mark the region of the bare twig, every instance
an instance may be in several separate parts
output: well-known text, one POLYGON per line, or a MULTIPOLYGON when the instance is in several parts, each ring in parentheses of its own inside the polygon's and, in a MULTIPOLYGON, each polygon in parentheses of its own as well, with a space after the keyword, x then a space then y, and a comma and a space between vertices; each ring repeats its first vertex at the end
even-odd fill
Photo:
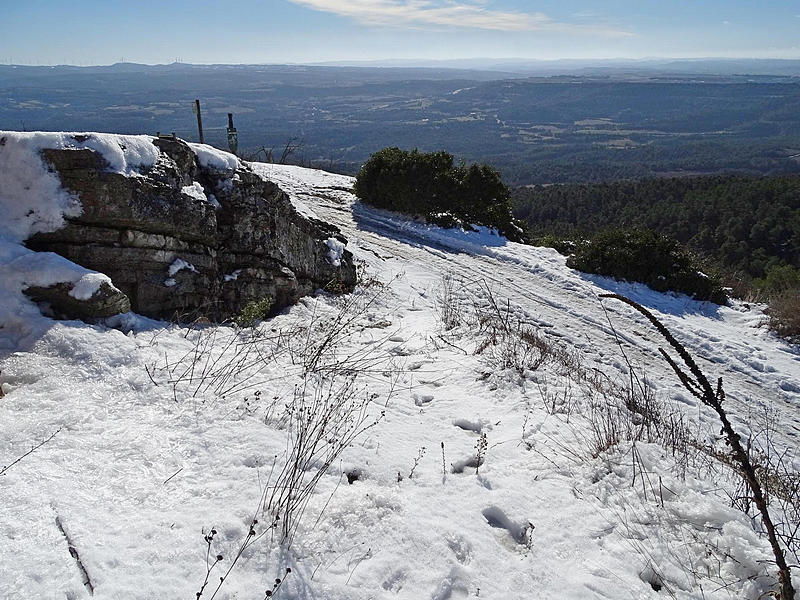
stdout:
POLYGON ((53 439, 62 429, 61 427, 54 432, 46 439, 34 446, 27 452, 18 458, 8 465, 3 467, 0 471, 0 476, 4 475, 9 469, 40 448, 53 439))
POLYGON ((60 516, 56 516, 55 522, 57 527, 64 537, 68 545, 69 552, 75 561, 78 568, 81 573, 83 584, 91 596, 93 596, 94 590, 94 586, 77 549, 65 528, 62 520, 60 516))
POLYGON ((647 318, 675 351, 688 369, 688 374, 673 360, 669 357, 664 349, 658 348, 661 354, 666 357, 671 367, 687 390, 700 399, 702 403, 711 408, 717 413, 727 443, 731 448, 733 456, 749 488, 754 503, 761 514, 763 524, 767 534, 779 572, 780 600, 794 600, 795 594, 791 579, 791 573, 780 545, 775 526, 770 515, 766 498, 748 454, 741 442, 741 437, 734 430, 723 405, 725 394, 722 383, 722 378, 718 379, 715 390, 686 349, 652 313, 636 302, 618 294, 604 294, 599 297, 614 299, 629 305, 647 318))

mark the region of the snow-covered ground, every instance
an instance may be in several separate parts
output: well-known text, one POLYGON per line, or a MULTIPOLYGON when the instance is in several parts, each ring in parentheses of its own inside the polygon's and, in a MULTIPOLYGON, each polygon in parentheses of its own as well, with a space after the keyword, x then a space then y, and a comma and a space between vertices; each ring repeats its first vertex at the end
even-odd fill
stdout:
POLYGON ((740 431, 759 430, 766 414, 778 424, 775 443, 794 457, 800 398, 800 353, 765 331, 760 306, 719 307, 571 271, 555 251, 510 243, 488 231, 445 231, 360 205, 349 193, 351 178, 295 167, 253 164, 252 168, 282 185, 301 211, 338 224, 363 270, 362 283, 352 295, 310 297, 254 330, 206 326, 182 327, 126 314, 102 325, 43 320, 25 336, 0 328, 0 470, 42 443, 0 476, 0 598, 196 598, 265 598, 267 590, 285 599, 612 598, 758 598, 775 585, 769 547, 747 515, 730 506, 737 484, 729 469, 695 449, 673 453, 662 443, 624 440, 598 452, 603 401, 598 392, 629 382, 628 362, 649 382, 665 414, 680 415, 694 438, 721 447, 713 415, 680 387, 657 351, 659 336, 632 308, 597 296, 609 290, 625 294, 652 310, 693 354, 710 377, 723 377, 733 421, 740 431), (503 341, 487 342, 486 330, 496 319, 531 333, 554 353, 535 369, 504 363, 503 341), (295 506, 289 540, 281 542, 285 511, 277 523, 264 505, 286 507, 271 495, 294 481, 295 506))

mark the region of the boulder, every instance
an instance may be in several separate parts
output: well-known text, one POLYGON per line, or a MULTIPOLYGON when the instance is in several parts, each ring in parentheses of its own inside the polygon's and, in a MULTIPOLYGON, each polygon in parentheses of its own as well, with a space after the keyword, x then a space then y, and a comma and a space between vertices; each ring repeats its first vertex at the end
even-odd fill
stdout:
POLYGON ((345 250, 340 261, 330 261, 329 238, 347 243, 334 226, 299 215, 286 194, 274 182, 266 181, 240 161, 235 169, 203 164, 189 144, 172 137, 153 140, 160 152, 156 163, 139 174, 130 175, 113 171, 99 153, 88 149, 44 149, 41 153, 65 189, 77 196, 83 208, 82 215, 68 218, 66 226, 54 232, 36 234, 25 243, 30 249, 55 252, 84 267, 106 274, 130 301, 130 309, 150 317, 188 320, 203 317, 218 321, 234 317, 249 303, 270 297, 274 312, 297 301, 300 297, 335 281, 335 289, 351 289, 357 279, 351 253, 345 250))
POLYGON ((36 302, 45 304, 56 318, 71 319, 77 319, 88 321, 104 318, 130 311, 131 307, 128 297, 119 290, 106 283, 102 283, 97 290, 89 298, 77 297, 72 293, 74 285, 68 283, 59 283, 46 287, 30 287, 24 290, 25 294, 36 302))

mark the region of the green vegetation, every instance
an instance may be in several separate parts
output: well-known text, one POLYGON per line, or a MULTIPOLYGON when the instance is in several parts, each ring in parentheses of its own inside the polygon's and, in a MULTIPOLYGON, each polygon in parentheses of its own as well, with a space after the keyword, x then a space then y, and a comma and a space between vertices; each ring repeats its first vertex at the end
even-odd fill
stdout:
POLYGON ((571 236, 592 234, 610 227, 635 227, 655 230, 674 238, 705 257, 712 259, 723 270, 738 274, 748 280, 765 277, 771 267, 789 265, 800 268, 800 176, 760 177, 728 176, 650 179, 599 184, 539 186, 515 191, 513 199, 515 216, 526 223, 533 235, 556 234, 571 236))
POLYGON ((767 272, 765 278, 756 280, 755 287, 760 291, 768 295, 782 294, 796 289, 800 289, 800 270, 789 265, 773 266, 767 272))
POLYGON ((499 173, 488 165, 455 166, 452 155, 444 151, 422 153, 417 150, 407 151, 396 148, 385 148, 371 156, 358 173, 354 189, 356 195, 364 202, 373 206, 419 216, 426 220, 446 227, 461 226, 468 229, 472 223, 494 228, 510 239, 519 239, 519 230, 512 219, 509 188, 501 181, 499 173))
POLYGON ((718 279, 701 273, 696 258, 674 239, 652 231, 633 229, 629 230, 617 229, 600 232, 588 240, 577 243, 567 262, 567 266, 586 272, 609 276, 619 279, 641 282, 658 291, 678 291, 694 297, 699 300, 708 300, 722 305, 727 301, 727 297, 718 279))
POLYGON ((268 296, 261 299, 248 302, 243 308, 235 320, 238 325, 242 327, 253 327, 260 321, 264 320, 268 316, 273 305, 273 299, 268 296))
MULTIPOLYGON (((515 190, 513 197, 514 212, 529 228, 528 239, 534 243, 553 247, 565 254, 587 250, 578 240, 610 227, 644 228, 661 232, 679 241, 714 265, 714 269, 722 273, 736 296, 768 303, 769 327, 787 338, 800 339, 800 176, 750 177, 727 175, 706 177, 649 179, 589 185, 555 185, 515 190)), ((641 273, 615 276, 640 280, 641 273)), ((587 263, 598 263, 602 258, 594 255, 587 263)), ((602 272, 595 265, 591 272, 602 272)), ((652 259, 644 255, 645 264, 652 259)))

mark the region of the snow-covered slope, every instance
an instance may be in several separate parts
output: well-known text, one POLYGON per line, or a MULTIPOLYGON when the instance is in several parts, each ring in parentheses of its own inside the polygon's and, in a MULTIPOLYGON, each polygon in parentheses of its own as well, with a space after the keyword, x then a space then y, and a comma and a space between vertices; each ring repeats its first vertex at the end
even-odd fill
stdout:
POLYGON ((49 321, 26 346, 0 354, 4 393, 0 406, 0 576, 7 598, 196 598, 265 598, 339 599, 556 598, 757 598, 775 585, 768 545, 745 514, 729 506, 738 484, 728 468, 693 448, 675 452, 661 440, 631 442, 619 431, 618 442, 601 449, 607 391, 630 380, 628 362, 649 381, 658 403, 698 441, 720 445, 713 416, 681 388, 658 354, 659 337, 632 308, 597 297, 608 290, 623 293, 651 309, 690 350, 710 377, 723 377, 734 422, 742 432, 760 429, 765 414, 777 425, 775 444, 793 459, 800 398, 800 354, 765 331, 760 307, 719 307, 571 271, 555 251, 512 244, 488 231, 468 233, 443 230, 360 205, 349 193, 350 178, 295 167, 252 164, 288 191, 299 210, 339 225, 363 268, 363 283, 352 295, 309 298, 253 331, 210 326, 180 327, 127 315, 104 326, 49 321), (503 340, 486 340, 494 319, 528 333, 551 352, 535 369, 505 359, 503 340), (274 492, 293 488, 296 500, 290 540, 281 544, 282 517, 273 527, 274 492))

